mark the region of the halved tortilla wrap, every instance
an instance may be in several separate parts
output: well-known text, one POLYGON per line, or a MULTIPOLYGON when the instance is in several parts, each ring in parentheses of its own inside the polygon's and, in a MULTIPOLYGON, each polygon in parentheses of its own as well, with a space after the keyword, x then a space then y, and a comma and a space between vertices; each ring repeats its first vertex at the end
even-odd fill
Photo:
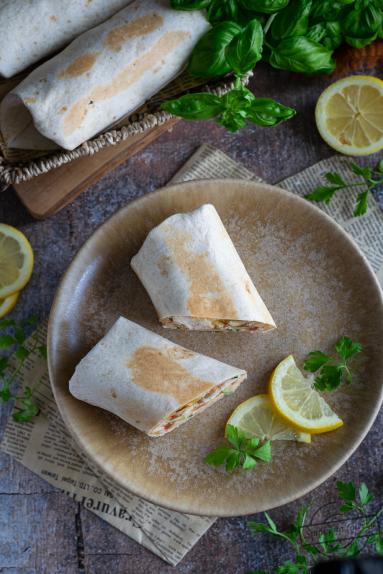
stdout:
POLYGON ((274 321, 245 268, 214 206, 207 204, 191 212, 171 216, 150 232, 140 250, 132 259, 131 265, 145 287, 157 311, 160 321, 164 327, 182 329, 222 331, 220 330, 241 331, 269 330, 276 327, 274 321))
POLYGON ((234 391, 247 376, 246 371, 230 366, 216 360, 186 349, 124 318, 120 317, 107 334, 79 363, 69 384, 71 394, 78 399, 102 408, 115 414, 131 425, 153 437, 161 436, 173 430, 220 399, 234 391))
POLYGON ((198 11, 185 12, 172 9, 168 0, 136 0, 104 23, 81 35, 59 54, 36 69, 4 98, 0 111, 0 124, 3 137, 9 147, 27 149, 49 149, 59 146, 71 150, 133 111, 167 84, 182 71, 193 48, 201 36, 210 26, 203 14, 198 11))
POLYGON ((41 59, 46 57, 62 48, 81 33, 99 24, 134 0, 1 0, 0 5, 0 75, 8 78, 22 71, 41 59))

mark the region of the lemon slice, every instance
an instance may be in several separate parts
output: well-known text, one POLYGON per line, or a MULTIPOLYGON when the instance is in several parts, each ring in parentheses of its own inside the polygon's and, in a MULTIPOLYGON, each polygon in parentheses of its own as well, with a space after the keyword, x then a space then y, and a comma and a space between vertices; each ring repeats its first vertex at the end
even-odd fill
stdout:
POLYGON ((232 414, 228 420, 227 425, 232 425, 243 431, 248 439, 255 436, 262 440, 284 440, 311 443, 311 434, 298 431, 287 424, 273 410, 270 399, 265 393, 252 397, 239 405, 232 414))
POLYGON ((0 224, 0 299, 5 299, 20 290, 26 285, 30 278, 33 270, 34 258, 32 249, 28 240, 22 232, 11 226, 4 224, 0 224))
POLYGON ((15 306, 21 292, 17 292, 4 299, 0 299, 0 319, 1 319, 7 315, 14 307, 15 306))
POLYGON ((296 365, 293 356, 289 355, 276 368, 273 373, 270 380, 270 397, 273 405, 279 415, 290 424, 299 430, 315 434, 327 432, 335 429, 343 425, 342 421, 330 407, 313 386, 313 378, 305 378, 296 365))
POLYGON ((332 84, 322 92, 317 102, 315 114, 317 127, 322 137, 327 144, 339 152, 348 155, 367 155, 377 152, 383 148, 383 81, 377 78, 363 75, 354 75, 340 80, 332 84))

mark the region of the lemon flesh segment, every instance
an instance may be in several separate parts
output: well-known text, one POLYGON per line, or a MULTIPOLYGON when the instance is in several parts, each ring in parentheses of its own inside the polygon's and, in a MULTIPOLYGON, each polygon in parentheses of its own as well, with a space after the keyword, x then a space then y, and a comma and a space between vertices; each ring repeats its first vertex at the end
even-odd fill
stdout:
POLYGON ((5 299, 11 295, 21 290, 26 285, 30 278, 33 270, 34 258, 32 249, 30 243, 23 233, 11 226, 4 224, 0 224, 0 299, 5 299))
POLYGON ((247 438, 256 437, 262 440, 269 440, 273 441, 278 440, 291 441, 295 441, 307 443, 311 443, 311 435, 307 433, 299 431, 292 427, 277 415, 273 409, 270 398, 265 394, 255 396, 240 404, 235 410, 227 422, 227 425, 232 425, 243 431, 247 438))
POLYGON ((315 113, 318 130, 326 143, 336 150, 347 155, 367 155, 375 153, 383 148, 383 81, 377 78, 361 75, 348 77, 331 84, 321 95, 318 100, 315 113))
POLYGON ((277 366, 272 375, 270 381, 270 395, 272 403, 278 414, 296 428, 302 431, 317 434, 334 430, 343 425, 342 421, 326 402, 320 394, 314 388, 312 378, 305 378, 296 365, 293 356, 290 355, 277 366))
POLYGON ((17 292, 4 299, 0 299, 0 320, 4 317, 13 309, 16 304, 20 294, 21 293, 17 292))

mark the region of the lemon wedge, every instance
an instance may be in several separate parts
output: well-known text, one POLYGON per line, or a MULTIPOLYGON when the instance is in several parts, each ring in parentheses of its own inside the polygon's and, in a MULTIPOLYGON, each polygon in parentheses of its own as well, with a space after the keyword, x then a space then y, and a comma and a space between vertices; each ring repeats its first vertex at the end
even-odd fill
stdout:
POLYGON ((265 393, 252 397, 239 405, 232 414, 227 422, 227 425, 233 425, 244 432, 247 438, 257 437, 261 440, 274 440, 295 441, 309 443, 311 442, 311 435, 307 433, 298 431, 279 417, 273 410, 270 399, 265 393))
POLYGON ((383 147, 383 81, 375 77, 363 75, 353 75, 335 82, 322 92, 318 100, 315 113, 316 123, 320 134, 327 144, 342 154, 360 156, 379 152, 383 147))
POLYGON ((0 320, 4 317, 13 309, 16 304, 20 294, 20 292, 17 292, 4 299, 0 299, 0 320))
POLYGON ((306 432, 313 434, 318 434, 334 430, 343 425, 342 421, 330 407, 319 393, 314 389, 312 377, 306 379, 296 365, 293 356, 291 355, 287 357, 277 366, 272 374, 269 385, 270 395, 271 401, 278 414, 286 421, 297 429, 306 432))
POLYGON ((19 291, 26 285, 30 278, 33 270, 34 258, 32 248, 28 240, 22 232, 11 226, 4 224, 0 224, 0 299, 5 299, 19 291))

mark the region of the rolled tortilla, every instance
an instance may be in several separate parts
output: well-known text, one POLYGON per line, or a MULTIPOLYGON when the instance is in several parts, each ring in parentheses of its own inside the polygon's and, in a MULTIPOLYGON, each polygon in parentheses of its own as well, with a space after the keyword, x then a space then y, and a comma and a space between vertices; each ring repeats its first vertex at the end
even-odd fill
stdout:
POLYGON ((70 151, 137 108, 180 73, 197 41, 210 25, 203 14, 197 11, 187 12, 170 9, 169 0, 137 0, 107 21, 77 38, 62 52, 35 70, 3 99, 0 112, 0 124, 3 137, 9 147, 28 149, 49 149, 58 145, 70 151))
POLYGON ((244 371, 186 349, 124 318, 120 317, 107 334, 79 363, 69 384, 71 394, 78 399, 102 408, 115 414, 131 425, 153 437, 161 436, 173 430, 223 397, 235 391, 248 374, 244 371))
POLYGON ((0 0, 0 75, 8 78, 22 71, 41 59, 46 57, 60 49, 80 34, 102 22, 134 0, 0 0))
POLYGON ((132 258, 131 265, 145 287, 157 311, 160 321, 164 327, 195 330, 232 331, 243 331, 268 330, 276 327, 274 321, 245 268, 214 206, 207 204, 189 213, 173 215, 151 230, 139 252, 132 258))

